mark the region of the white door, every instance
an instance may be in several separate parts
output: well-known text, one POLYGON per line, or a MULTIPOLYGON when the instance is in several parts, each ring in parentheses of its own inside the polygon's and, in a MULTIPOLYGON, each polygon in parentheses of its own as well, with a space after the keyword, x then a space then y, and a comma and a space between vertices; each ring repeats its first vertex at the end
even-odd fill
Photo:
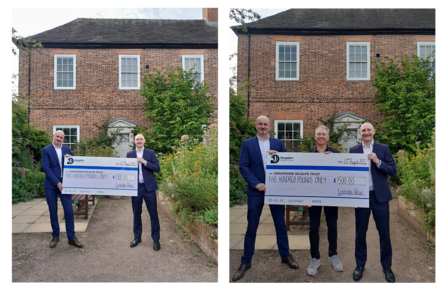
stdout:
POLYGON ((357 130, 353 129, 347 129, 346 131, 345 129, 342 139, 341 146, 347 149, 354 146, 358 144, 358 134, 357 130))
POLYGON ((120 134, 115 142, 115 143, 113 146, 118 153, 118 157, 125 158, 126 158, 127 153, 133 149, 130 146, 129 139, 129 135, 127 134, 120 134))

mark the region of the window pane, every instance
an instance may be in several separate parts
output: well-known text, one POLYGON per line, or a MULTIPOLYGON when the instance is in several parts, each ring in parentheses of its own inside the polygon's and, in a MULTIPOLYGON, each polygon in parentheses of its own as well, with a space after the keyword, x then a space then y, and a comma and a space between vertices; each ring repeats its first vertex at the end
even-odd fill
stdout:
POLYGON ((283 64, 285 65, 285 70, 288 71, 290 70, 290 65, 292 64, 288 63, 283 64))
POLYGON ((290 45, 285 45, 285 52, 286 54, 290 53, 290 45))
POLYGON ((62 71, 62 64, 58 64, 57 66, 57 70, 58 72, 62 71))
POLYGON ((132 87, 132 75, 130 74, 128 74, 127 81, 127 87, 132 87))
POLYGON ((73 135, 77 135, 77 128, 70 128, 70 134, 73 135))
POLYGON ((278 131, 278 139, 285 139, 285 136, 284 131, 278 131))
POLYGON ((63 59, 62 64, 67 65, 68 63, 68 58, 64 57, 63 56, 62 61, 63 59))
POLYGON ((279 61, 284 61, 284 57, 285 59, 284 54, 285 53, 280 52, 279 55, 279 61))
POLYGON ((284 45, 279 45, 279 51, 280 53, 284 53, 284 45))
POLYGON ((367 61, 367 54, 365 53, 364 55, 362 52, 362 61, 367 61))
POLYGON ((297 46, 296 45, 292 45, 291 47, 291 51, 292 53, 296 53, 297 51, 297 46))
POLYGON ((355 59, 355 47, 353 46, 349 46, 349 59, 350 61, 354 61, 355 59))
POLYGON ((285 74, 285 72, 283 68, 281 69, 280 67, 279 74, 279 78, 284 78, 285 74))
POLYGON ((57 57, 57 64, 60 65, 62 64, 62 58, 61 57, 57 57))
POLYGON ((73 65, 68 65, 68 71, 73 72, 73 65))
POLYGON ((366 78, 367 77, 367 73, 366 70, 362 70, 362 78, 366 78))
POLYGON ((62 131, 63 131, 65 135, 69 135, 70 129, 71 128, 63 128, 62 131))
POLYGON ((292 123, 286 123, 286 131, 291 131, 292 129, 292 123))
POLYGON ((68 65, 73 65, 73 58, 71 57, 69 58, 68 59, 68 65))
POLYGON ((126 87, 127 81, 127 75, 123 73, 121 75, 121 85, 122 87, 126 87))
POLYGON ((366 56, 367 52, 367 46, 363 46, 361 47, 362 51, 362 55, 365 54, 366 56))
POLYGON ((284 123, 278 123, 278 130, 284 130, 284 123))
POLYGON ((199 73, 203 72, 202 71, 200 58, 197 58, 196 61, 196 71, 199 73))
POLYGON ((355 63, 355 70, 357 71, 361 70, 361 63, 355 63))
POLYGON ((62 83, 62 87, 67 87, 68 85, 68 80, 67 79, 63 79, 62 83))
POLYGON ((292 53, 291 56, 291 61, 296 61, 297 60, 296 53, 292 53))
POLYGON ((365 70, 366 72, 367 68, 367 63, 362 63, 361 66, 362 66, 362 70, 365 70))
POLYGON ((355 76, 356 78, 360 78, 361 76, 361 70, 356 70, 355 72, 355 76))
POLYGON ((68 87, 73 87, 73 80, 68 80, 68 87))
POLYGON ((285 61, 290 61, 290 53, 286 53, 285 56, 285 61))
POLYGON ((291 70, 291 78, 296 78, 297 77, 297 73, 296 70, 291 70))
POLYGON ((124 72, 126 68, 126 58, 121 58, 121 71, 124 72))
POLYGON ((290 70, 285 70, 285 78, 290 78, 290 70))

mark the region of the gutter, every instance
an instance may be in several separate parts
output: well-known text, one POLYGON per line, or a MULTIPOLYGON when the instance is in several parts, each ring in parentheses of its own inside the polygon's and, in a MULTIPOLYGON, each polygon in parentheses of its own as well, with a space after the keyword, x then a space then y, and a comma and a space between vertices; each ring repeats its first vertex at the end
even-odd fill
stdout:
POLYGON ((29 62, 28 79, 28 126, 30 123, 30 99, 31 93, 30 88, 31 76, 30 78, 31 70, 31 48, 28 55, 29 57, 29 62))
POLYGON ((53 48, 76 49, 147 49, 145 48, 152 49, 162 48, 165 49, 218 49, 218 43, 180 43, 134 43, 136 44, 129 43, 81 43, 67 42, 63 43, 59 42, 41 42, 45 48, 53 48))
MULTIPOLYGON (((421 28, 411 29, 399 28, 377 29, 325 29, 317 28, 319 29, 311 28, 263 28, 259 29, 255 28, 251 28, 251 34, 270 35, 288 35, 311 36, 339 35, 435 35, 435 28, 421 28)), ((230 27, 236 35, 243 34, 242 29, 239 27, 230 27)))
POLYGON ((248 65, 247 70, 248 82, 247 99, 247 118, 249 117, 250 99, 250 40, 251 36, 247 29, 248 39, 248 65))

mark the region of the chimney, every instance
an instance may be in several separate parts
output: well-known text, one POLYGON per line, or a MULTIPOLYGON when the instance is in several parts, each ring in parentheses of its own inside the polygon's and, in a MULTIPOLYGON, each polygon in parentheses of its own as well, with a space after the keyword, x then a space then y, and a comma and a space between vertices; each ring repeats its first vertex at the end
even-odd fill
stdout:
POLYGON ((203 15, 203 19, 210 25, 216 25, 217 27, 218 21, 218 8, 202 8, 203 15))

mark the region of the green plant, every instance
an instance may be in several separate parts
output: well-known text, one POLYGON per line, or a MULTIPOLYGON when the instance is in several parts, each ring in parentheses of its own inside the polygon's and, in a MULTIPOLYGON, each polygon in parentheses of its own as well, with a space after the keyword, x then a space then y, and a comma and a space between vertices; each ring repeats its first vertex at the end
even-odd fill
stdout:
POLYGON ((216 266, 212 263, 207 263, 207 266, 213 268, 216 266))
POLYGON ((193 138, 199 139, 203 134, 203 125, 208 125, 213 111, 213 95, 208 93, 210 85, 202 82, 196 82, 195 75, 192 71, 184 71, 181 67, 177 67, 176 71, 172 69, 163 71, 154 70, 154 73, 144 75, 144 81, 140 93, 145 98, 144 107, 145 116, 150 120, 151 126, 142 128, 134 127, 134 134, 144 134, 146 141, 146 146, 158 152, 166 153, 171 152, 171 147, 175 145, 182 135, 187 135, 193 138))
POLYGON ((236 168, 231 168, 230 173, 230 181, 229 179, 230 185, 230 207, 233 207, 235 205, 241 205, 247 202, 247 193, 246 195, 247 188, 247 184, 244 178, 243 177, 238 175, 238 169, 236 168))
POLYGON ((375 63, 375 76, 372 80, 372 85, 377 88, 375 99, 376 109, 384 115, 383 121, 379 122, 376 131, 375 139, 386 144, 390 147, 391 153, 395 154, 398 150, 403 149, 411 154, 415 154, 417 149, 415 143, 419 140, 422 148, 425 148, 430 141, 431 130, 435 127, 435 84, 436 76, 433 69, 435 60, 433 60, 433 66, 430 65, 430 58, 423 59, 413 55, 411 58, 407 56, 400 60, 396 61, 388 57, 386 62, 375 63))

